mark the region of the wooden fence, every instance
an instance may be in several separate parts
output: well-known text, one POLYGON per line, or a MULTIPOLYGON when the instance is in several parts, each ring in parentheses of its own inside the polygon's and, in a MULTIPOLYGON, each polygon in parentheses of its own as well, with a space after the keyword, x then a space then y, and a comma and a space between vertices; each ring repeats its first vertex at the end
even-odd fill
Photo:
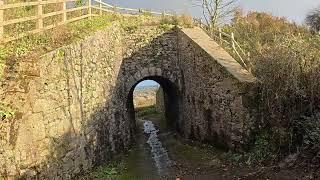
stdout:
POLYGON ((251 71, 252 63, 251 65, 250 58, 250 54, 245 52, 236 40, 233 32, 229 34, 223 32, 221 28, 210 28, 205 24, 202 23, 201 19, 194 19, 195 23, 200 27, 212 38, 221 45, 225 45, 231 49, 232 49, 233 53, 235 54, 236 58, 241 65, 248 70, 251 71))
POLYGON ((102 2, 102 0, 86 0, 85 5, 78 7, 74 5, 68 7, 66 3, 73 2, 74 4, 79 0, 40 0, 29 2, 25 2, 9 4, 4 4, 3 0, 0 0, 0 43, 4 43, 8 42, 27 36, 31 34, 39 33, 53 28, 58 26, 89 17, 102 15, 103 12, 115 12, 131 14, 136 14, 143 13, 147 12, 156 15, 169 15, 171 14, 148 11, 140 9, 136 9, 116 7, 106 3, 102 2), (14 25, 25 22, 29 22, 31 21, 36 21, 36 28, 23 32, 19 34, 15 34, 14 36, 8 37, 5 32, 5 27, 9 25, 14 25), (36 7, 36 14, 34 15, 6 20, 4 17, 6 11, 13 11, 17 8, 21 8, 24 7, 36 7), (62 4, 62 10, 58 10, 53 12, 44 13, 44 6, 52 4, 62 4), (44 25, 44 19, 58 15, 62 15, 62 20, 56 23, 49 25, 44 25), (88 13, 81 13, 79 17, 68 18, 68 14, 77 11, 85 11, 88 13), (93 9, 98 10, 98 13, 93 13, 93 9))

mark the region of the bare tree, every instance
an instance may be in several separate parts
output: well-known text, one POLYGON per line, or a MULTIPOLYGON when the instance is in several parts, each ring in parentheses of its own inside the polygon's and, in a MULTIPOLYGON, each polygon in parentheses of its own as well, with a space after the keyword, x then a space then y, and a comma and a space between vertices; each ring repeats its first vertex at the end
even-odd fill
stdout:
POLYGON ((308 14, 305 20, 307 25, 311 28, 312 31, 316 33, 320 33, 320 8, 313 10, 312 12, 308 14))
POLYGON ((214 28, 221 23, 222 20, 224 20, 228 17, 234 12, 235 8, 235 3, 238 1, 236 0, 195 0, 198 6, 200 5, 202 8, 203 13, 206 23, 212 28, 214 28))

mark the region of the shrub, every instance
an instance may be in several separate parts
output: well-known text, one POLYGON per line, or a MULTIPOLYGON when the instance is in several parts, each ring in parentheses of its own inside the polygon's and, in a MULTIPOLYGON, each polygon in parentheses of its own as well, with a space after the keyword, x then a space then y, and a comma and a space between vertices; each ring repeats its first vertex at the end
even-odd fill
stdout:
POLYGON ((160 21, 160 26, 170 25, 174 25, 184 27, 190 28, 194 26, 193 17, 187 14, 183 14, 181 15, 176 15, 170 16, 166 15, 162 15, 160 21))
POLYGON ((275 17, 269 14, 263 13, 252 12, 244 16, 238 12, 231 24, 223 27, 224 31, 235 33, 236 40, 241 44, 245 51, 250 52, 251 56, 252 70, 253 74, 260 80, 260 100, 258 108, 263 117, 260 123, 261 128, 268 129, 272 140, 269 145, 286 150, 295 149, 292 147, 301 145, 297 132, 306 132, 313 131, 312 133, 316 134, 320 133, 315 129, 320 128, 320 124, 314 123, 314 127, 300 126, 298 121, 305 122, 305 118, 300 117, 309 117, 306 119, 315 119, 314 115, 320 111, 320 36, 311 34, 306 27, 300 26, 289 22, 283 18, 275 17))
POLYGON ((320 8, 318 9, 316 9, 308 14, 305 20, 307 25, 309 26, 314 33, 316 33, 320 32, 320 8))

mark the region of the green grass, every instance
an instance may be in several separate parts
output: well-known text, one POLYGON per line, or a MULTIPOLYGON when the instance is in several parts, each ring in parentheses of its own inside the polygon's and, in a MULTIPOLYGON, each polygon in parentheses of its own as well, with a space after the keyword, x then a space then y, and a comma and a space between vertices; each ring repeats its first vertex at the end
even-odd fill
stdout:
POLYGON ((3 119, 14 117, 15 113, 15 112, 9 105, 5 104, 2 104, 4 103, 0 102, 0 119, 5 120, 3 119))
POLYGON ((175 158, 180 159, 185 159, 187 158, 189 162, 196 163, 194 164, 204 163, 211 160, 212 158, 217 156, 223 153, 223 152, 212 146, 207 144, 202 144, 197 142, 193 142, 186 140, 174 137, 169 137, 168 139, 164 141, 164 144, 172 154, 174 154, 175 158))
POLYGON ((136 116, 141 118, 142 117, 153 115, 158 113, 157 112, 155 106, 156 105, 152 105, 150 106, 138 108, 135 110, 136 114, 136 116))
POLYGON ((135 162, 139 161, 139 157, 136 155, 139 153, 136 147, 134 147, 126 154, 122 154, 117 157, 113 160, 104 165, 98 166, 88 173, 82 175, 75 178, 73 179, 82 180, 106 180, 104 179, 111 180, 139 180, 139 177, 141 177, 141 171, 135 162))
POLYGON ((125 164, 124 159, 117 159, 107 164, 109 165, 102 165, 97 167, 92 171, 89 173, 88 173, 74 179, 82 180, 97 179, 95 180, 102 179, 123 179, 119 177, 121 177, 121 174, 123 174, 125 170, 127 165, 125 164))

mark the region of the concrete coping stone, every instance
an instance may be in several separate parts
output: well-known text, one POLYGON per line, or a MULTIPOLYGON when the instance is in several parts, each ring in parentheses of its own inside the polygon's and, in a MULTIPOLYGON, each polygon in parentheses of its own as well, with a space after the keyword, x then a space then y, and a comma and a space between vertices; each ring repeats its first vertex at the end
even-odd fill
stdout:
POLYGON ((182 33, 186 35, 187 37, 201 48, 210 56, 229 73, 235 78, 241 82, 249 83, 253 83, 257 81, 257 79, 248 71, 244 68, 232 57, 220 46, 204 32, 201 28, 197 27, 195 28, 185 28, 179 29, 182 33))

